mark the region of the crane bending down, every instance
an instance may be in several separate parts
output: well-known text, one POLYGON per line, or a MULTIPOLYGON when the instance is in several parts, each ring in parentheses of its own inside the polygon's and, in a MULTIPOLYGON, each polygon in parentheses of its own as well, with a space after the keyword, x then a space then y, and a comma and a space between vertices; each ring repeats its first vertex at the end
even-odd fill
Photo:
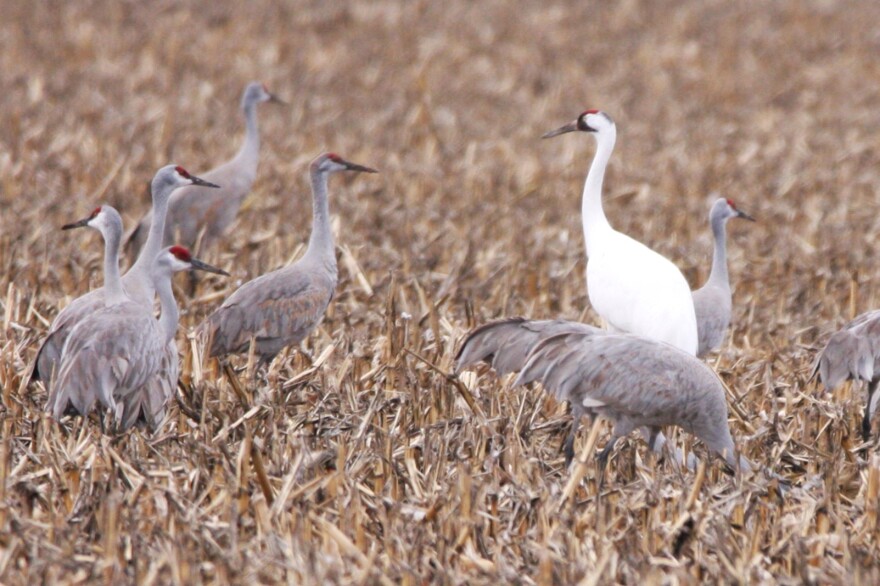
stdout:
MULTIPOLYGON (((249 194, 255 180, 259 161, 260 138, 257 117, 257 106, 264 102, 285 103, 258 82, 252 82, 246 86, 242 97, 241 108, 245 118, 246 132, 244 141, 237 154, 230 160, 203 174, 204 178, 221 186, 218 190, 208 191, 196 186, 182 189, 174 193, 170 202, 161 245, 166 246, 177 243, 193 249, 196 245, 200 234, 204 229, 204 240, 208 242, 221 236, 234 221, 245 197, 249 194)), ((139 251, 151 229, 155 210, 143 217, 125 245, 130 253, 139 251)))
MULTIPOLYGON (((171 285, 171 277, 174 272, 195 269, 226 274, 192 257, 186 248, 175 246, 163 250, 156 258, 151 272, 160 301, 161 313, 159 320, 153 318, 152 310, 127 298, 116 267, 106 266, 109 270, 105 276, 105 292, 103 306, 75 326, 66 340, 58 375, 46 408, 57 420, 70 410, 87 416, 97 403, 109 410, 118 428, 125 430, 135 422, 136 417, 126 416, 127 406, 133 403, 132 395, 144 392, 146 383, 160 371, 163 356, 176 333, 179 315, 171 285)), ((164 409, 164 397, 149 401, 164 409)))
MULTIPOLYGON (((696 436, 734 468, 748 471, 753 468, 747 459, 737 456, 727 419, 727 407, 723 385, 711 369, 690 354, 672 346, 631 334, 611 333, 581 323, 562 321, 529 321, 519 317, 489 323, 472 331, 465 340, 456 358, 455 371, 459 372, 480 361, 486 361, 501 374, 520 371, 514 385, 538 381, 559 400, 569 401, 577 423, 584 414, 605 416, 614 423, 612 437, 597 458, 603 468, 617 440, 636 429, 647 427, 652 438, 660 433, 661 426, 675 425, 696 436)), ((572 447, 574 428, 566 443, 567 452, 572 447)))
POLYGON ((696 355, 698 338, 695 312, 690 288, 681 271, 669 260, 641 243, 611 227, 604 213, 602 202, 602 189, 605 172, 616 141, 616 126, 606 113, 596 110, 586 110, 575 121, 545 134, 544 139, 575 131, 588 132, 596 137, 597 149, 585 182, 582 201, 582 217, 586 248, 588 294, 591 304, 612 330, 632 333, 654 340, 666 342, 692 355, 696 355))
POLYGON ((870 439, 872 424, 871 420, 877 409, 879 394, 876 393, 880 377, 880 310, 874 310, 859 315, 840 330, 832 335, 816 359, 812 371, 811 378, 818 376, 827 389, 834 389, 846 380, 864 381, 868 383, 867 388, 868 395, 861 426, 862 437, 866 442, 870 439))
POLYGON ((376 173, 374 169, 346 161, 336 154, 328 153, 317 157, 309 166, 313 200, 313 225, 308 247, 303 257, 291 265, 258 277, 244 284, 229 297, 199 327, 200 335, 209 342, 209 356, 214 357, 246 352, 253 341, 260 366, 267 364, 286 346, 299 343, 319 324, 334 294, 338 278, 334 243, 330 224, 327 188, 329 174, 344 171, 376 173))
MULTIPOLYGON (((155 293, 152 274, 152 266, 161 248, 166 214, 170 197, 176 188, 193 185, 217 188, 218 186, 188 173, 184 168, 173 164, 160 168, 152 180, 151 187, 154 213, 157 221, 150 229, 150 234, 136 261, 120 279, 125 293, 133 301, 152 310, 155 293)), ((104 305, 104 288, 100 287, 74 300, 56 316, 38 352, 30 380, 42 380, 49 388, 62 356, 62 350, 68 335, 78 322, 104 305)))
POLYGON ((738 209, 732 199, 718 198, 710 209, 709 217, 714 239, 714 248, 711 272, 705 284, 693 292, 693 299, 697 322, 699 343, 697 355, 701 357, 718 348, 721 344, 730 323, 732 310, 732 295, 728 272, 726 246, 726 222, 732 218, 741 218, 754 222, 753 217, 738 209))

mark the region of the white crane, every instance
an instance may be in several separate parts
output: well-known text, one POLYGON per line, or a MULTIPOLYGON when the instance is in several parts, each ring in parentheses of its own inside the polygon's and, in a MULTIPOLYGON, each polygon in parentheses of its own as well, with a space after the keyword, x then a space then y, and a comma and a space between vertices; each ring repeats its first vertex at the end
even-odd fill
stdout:
MULTIPOLYGON (((235 219, 243 201, 250 192, 256 177, 259 160, 260 138, 257 117, 257 107, 260 103, 269 102, 284 103, 278 97, 269 92, 264 83, 252 82, 246 86, 242 97, 241 108, 244 116, 246 129, 244 141, 236 156, 202 175, 207 180, 223 187, 210 191, 194 186, 177 191, 171 198, 162 243, 166 246, 176 243, 192 248, 196 246, 200 233, 204 230, 204 240, 208 242, 221 236, 235 219)), ((150 211, 140 222, 130 236, 126 245, 129 251, 136 252, 141 248, 150 229, 155 211, 150 211)))
POLYGON ((602 188, 605 171, 614 147, 616 138, 616 125, 606 113, 596 110, 586 110, 574 121, 544 135, 548 138, 575 131, 592 133, 596 137, 597 149, 585 183, 582 202, 582 215, 587 257, 587 278, 589 299, 596 311, 613 331, 634 333, 650 339, 669 343, 692 355, 696 355, 698 338, 696 319, 690 287, 679 269, 669 260, 632 238, 613 229, 606 218, 602 204, 602 188))
POLYGON ((875 393, 880 382, 880 310, 872 310, 858 316, 832 335, 814 363, 811 378, 817 375, 828 389, 834 389, 846 380, 867 381, 867 400, 861 426, 862 437, 867 442, 870 438, 872 426, 871 420, 877 409, 879 394, 875 393))
MULTIPOLYGON (((558 399, 570 402, 576 423, 584 414, 605 416, 614 423, 612 437, 598 456, 602 468, 618 439, 638 428, 647 428, 651 439, 659 435, 662 426, 675 425, 696 436, 735 469, 752 470, 752 465, 743 457, 737 458, 735 446, 729 430, 724 387, 712 370, 690 354, 670 345, 630 334, 613 333, 575 322, 555 321, 530 321, 515 318, 489 323, 468 334, 456 358, 456 373, 482 360, 488 362, 501 374, 519 371, 515 386, 538 381, 558 399)), ((572 434, 566 442, 567 453, 571 449, 572 434)), ((569 463, 573 454, 566 453, 569 463)))
MULTIPOLYGON (((149 236, 136 261, 121 279, 123 288, 128 297, 145 307, 152 309, 155 292, 151 271, 153 263, 162 246, 165 218, 170 197, 175 189, 189 185, 198 185, 217 188, 217 185, 191 175, 182 166, 168 165, 158 170, 151 183, 151 188, 154 212, 157 222, 151 226, 149 236)), ((104 288, 97 288, 73 301, 58 314, 52 324, 46 337, 37 354, 31 380, 43 380, 47 387, 51 386, 51 382, 61 357, 62 349, 71 329, 83 318, 89 315, 104 304, 104 288)))
POLYGON ((726 248, 726 224, 730 218, 741 218, 755 222, 754 218, 739 209, 731 199, 719 198, 712 205, 709 216, 714 239, 714 251, 711 272, 705 284, 693 292, 693 300, 697 321, 699 342, 697 355, 702 357, 720 346, 730 323, 732 308, 732 294, 729 279, 726 248))
POLYGON ((316 157, 309 167, 313 198, 313 226, 307 250, 303 257, 291 265, 258 277, 244 284, 231 295, 199 327, 202 336, 209 341, 209 356, 214 357, 246 352, 253 341, 260 365, 268 364, 280 350, 289 345, 299 343, 319 324, 334 294, 338 276, 334 244, 330 224, 327 188, 329 175, 341 171, 376 173, 375 169, 348 162, 332 152, 316 157))

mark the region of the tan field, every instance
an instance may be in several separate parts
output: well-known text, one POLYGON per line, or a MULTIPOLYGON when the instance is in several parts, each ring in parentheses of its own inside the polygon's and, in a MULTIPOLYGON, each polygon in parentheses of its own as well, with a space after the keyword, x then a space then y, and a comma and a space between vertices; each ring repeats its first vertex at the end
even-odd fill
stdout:
MULTIPOLYGON (((827 336, 857 313, 880 306, 877 239, 880 178, 880 4, 873 2, 504 2, 211 2, 3 2, 0 23, 0 404, 0 583, 113 583, 597 584, 798 583, 880 583, 880 455, 858 435, 865 391, 848 383, 832 393, 808 380, 813 359, 827 336), (565 467, 561 446, 571 420, 567 408, 537 387, 516 388, 483 367, 457 381, 446 376, 468 329, 498 316, 561 317, 599 323, 587 300, 580 195, 595 143, 581 132, 542 142, 541 134, 570 121, 587 108, 600 108, 616 119, 618 136, 605 184, 605 208, 612 225, 674 260, 695 288, 708 276, 712 243, 706 214, 717 191, 759 219, 729 224, 730 271, 735 286, 733 327, 722 349, 708 360, 729 389, 730 425, 743 453, 792 482, 787 494, 765 476, 730 477, 699 441, 681 431, 667 430, 674 442, 707 464, 695 473, 652 455, 637 434, 619 443, 600 491, 586 422, 575 446, 588 463, 580 481, 565 467), (179 397, 161 431, 103 435, 97 418, 53 420, 43 413, 46 390, 26 380, 40 341, 60 308, 101 282, 102 246, 98 234, 58 230, 104 202, 119 208, 129 230, 149 207, 148 181, 159 167, 172 161, 198 174, 234 155, 242 136, 240 92, 252 80, 263 81, 290 105, 261 105, 262 156, 255 188, 226 239, 199 254, 234 276, 203 278, 191 296, 185 277, 177 277, 182 357, 179 397), (283 265, 302 253, 311 226, 307 163, 326 149, 381 171, 380 175, 335 176, 329 182, 341 279, 327 317, 299 352, 288 348, 262 379, 245 370, 232 379, 213 361, 199 360, 186 333, 243 281, 283 265)), ((597 445, 602 447, 611 429, 602 422, 597 445)))

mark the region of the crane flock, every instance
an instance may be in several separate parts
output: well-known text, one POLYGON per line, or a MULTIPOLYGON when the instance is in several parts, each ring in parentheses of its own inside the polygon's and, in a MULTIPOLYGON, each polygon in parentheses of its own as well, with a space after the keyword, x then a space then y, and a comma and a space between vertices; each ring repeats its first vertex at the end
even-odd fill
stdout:
MULTIPOLYGON (((617 440, 639 429, 653 450, 661 451, 666 442, 661 428, 674 425, 693 435, 735 471, 746 472, 762 467, 740 455, 729 425, 725 388, 718 376, 701 358, 720 348, 731 321, 733 304, 726 247, 726 222, 734 217, 755 221, 727 198, 718 198, 708 214, 714 243, 711 271, 705 285, 693 291, 682 272, 671 260, 611 226, 602 206, 603 180, 616 143, 616 125, 608 114, 591 108, 542 139, 579 131, 594 135, 596 148, 584 185, 581 204, 588 300, 605 327, 558 319, 501 318, 478 327, 466 335, 455 358, 455 376, 485 361, 500 375, 518 373, 514 386, 537 382, 558 400, 569 402, 574 420, 562 446, 568 464, 574 459, 576 435, 583 416, 604 417, 613 423, 612 435, 597 457, 603 471, 617 440)), ((176 390, 180 363, 176 342, 179 314, 171 284, 175 271, 198 270, 229 276, 227 272, 196 259, 189 250, 211 246, 229 229, 257 177, 260 143, 256 109, 261 102, 281 102, 262 83, 247 84, 240 103, 245 122, 245 140, 234 158, 198 178, 176 164, 159 168, 151 183, 152 208, 126 240, 130 252, 138 256, 128 271, 120 276, 119 250, 123 237, 123 221, 116 209, 102 204, 84 219, 64 226, 64 230, 87 227, 100 232, 104 241, 104 285, 72 301, 53 321, 35 357, 30 381, 43 383, 47 391, 46 411, 59 420, 71 413, 86 416, 97 407, 119 432, 141 423, 155 430, 161 427, 176 390), (159 318, 154 315, 155 297, 159 299, 159 318)), ((313 217, 307 252, 296 262, 243 283, 194 330, 208 357, 226 360, 229 355, 253 352, 260 365, 269 365, 283 348, 298 345, 318 326, 334 297, 338 279, 335 245, 330 223, 328 177, 338 172, 377 173, 373 169, 325 152, 309 164, 313 217)), ((861 315, 831 337, 814 364, 813 374, 831 389, 847 378, 868 382, 868 397, 861 428, 865 439, 869 439, 880 379, 880 310, 861 315)), ((680 449, 674 458, 683 462, 680 449)))

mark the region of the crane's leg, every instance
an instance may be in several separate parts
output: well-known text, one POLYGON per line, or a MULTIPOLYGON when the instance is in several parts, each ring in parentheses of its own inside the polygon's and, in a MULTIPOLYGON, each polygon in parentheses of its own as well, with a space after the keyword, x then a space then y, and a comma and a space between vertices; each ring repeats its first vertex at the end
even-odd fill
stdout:
POLYGON ((871 425, 872 405, 874 397, 880 378, 869 381, 867 402, 862 423, 862 435, 864 441, 869 441, 871 434, 871 425))
POLYGON ((621 436, 617 435, 616 430, 601 452, 597 456, 597 461, 599 465, 599 488, 600 492, 604 485, 605 471, 608 459, 617 441, 621 436))
POLYGON ((566 468, 570 466, 575 454, 574 449, 574 444, 579 427, 581 418, 579 414, 573 412, 573 418, 570 430, 564 442, 563 448, 565 456, 565 460, 566 468))

